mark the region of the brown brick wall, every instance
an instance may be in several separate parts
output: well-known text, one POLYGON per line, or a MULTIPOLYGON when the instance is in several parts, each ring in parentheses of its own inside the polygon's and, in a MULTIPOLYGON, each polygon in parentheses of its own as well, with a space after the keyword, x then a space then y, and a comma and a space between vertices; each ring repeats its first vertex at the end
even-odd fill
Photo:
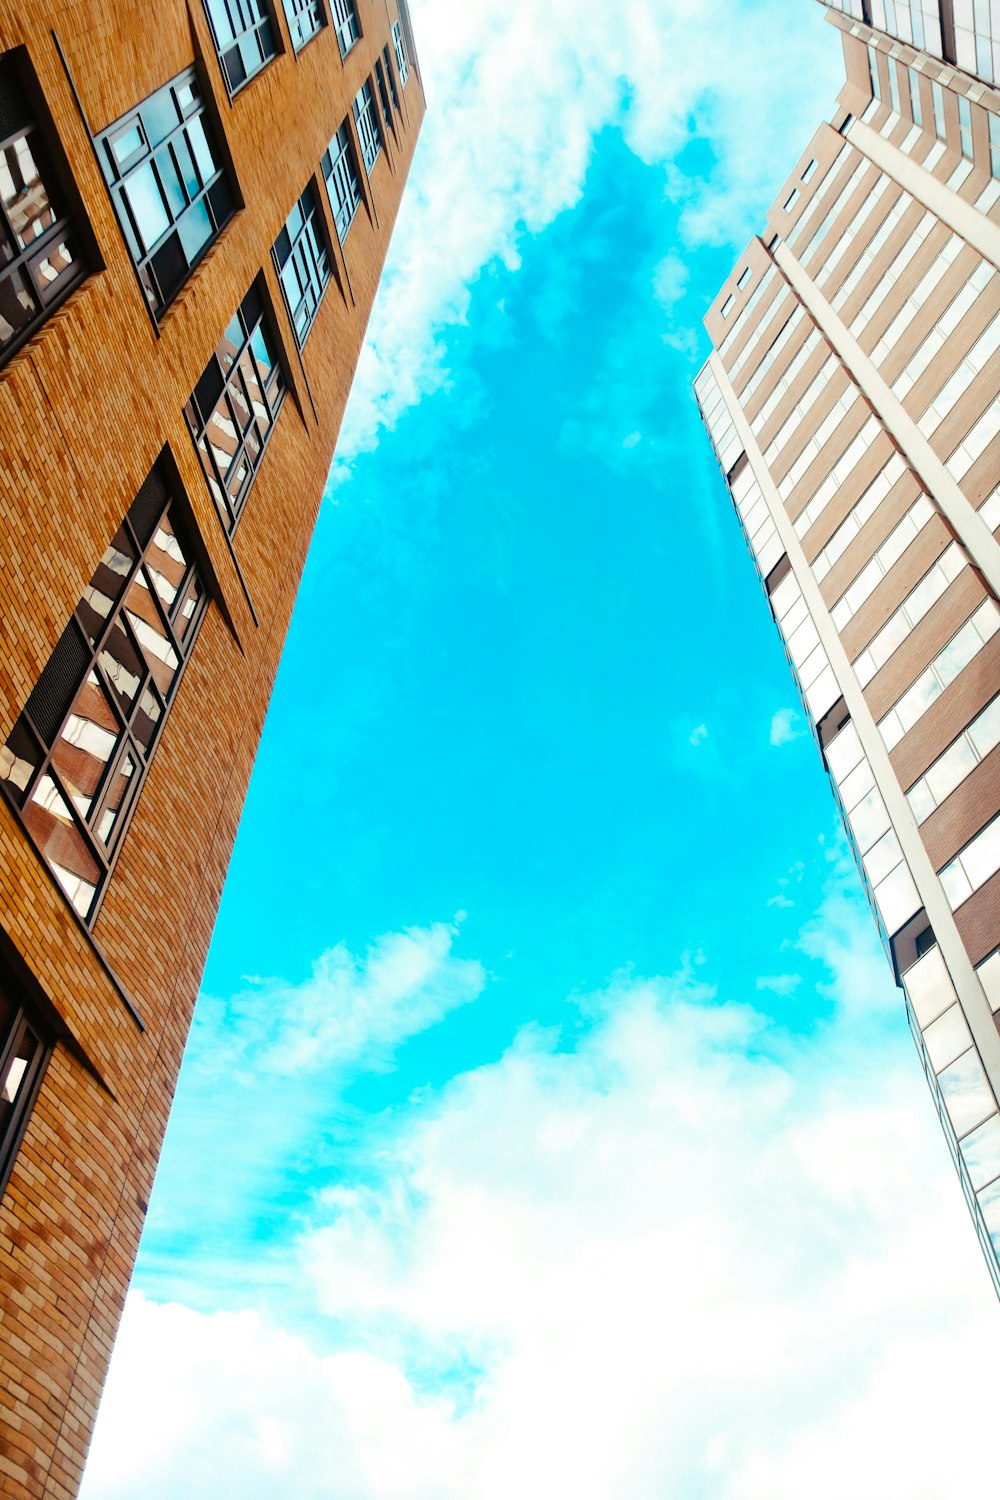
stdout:
POLYGON ((0 906, 3 929, 36 976, 64 1026, 0 1208, 0 1496, 69 1498, 75 1492, 132 1264, 225 874, 277 665, 342 415, 423 112, 421 82, 415 67, 401 96, 407 121, 379 158, 344 248, 339 249, 323 188, 319 195, 338 267, 299 359, 270 259, 270 246, 371 68, 397 15, 395 0, 357 0, 363 38, 343 63, 330 26, 295 57, 278 7, 285 52, 228 102, 202 3, 13 4, 0 0, 0 51, 26 43, 104 261, 0 375, 0 516, 6 548, 0 583, 0 741, 5 738, 99 559, 162 447, 169 447, 218 587, 175 698, 90 940, 5 805, 0 802, 0 906), (101 129, 195 60, 218 113, 244 203, 154 331, 51 32, 62 45, 91 129, 101 129), (240 299, 263 267, 291 387, 229 550, 182 415, 184 405, 240 299), (141 1030, 123 1001, 123 992, 142 1018, 141 1030))

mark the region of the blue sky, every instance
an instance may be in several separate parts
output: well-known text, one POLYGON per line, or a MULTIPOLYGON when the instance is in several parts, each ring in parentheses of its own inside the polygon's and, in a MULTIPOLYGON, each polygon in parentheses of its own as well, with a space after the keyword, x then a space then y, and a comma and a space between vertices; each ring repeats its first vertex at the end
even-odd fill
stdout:
POLYGON ((826 1500, 826 1495, 944 1500, 983 1473, 997 1392, 992 1294, 781 652, 689 392, 706 348, 700 317, 840 85, 837 38, 805 0, 627 0, 619 7, 413 0, 431 108, 299 598, 238 840, 83 1497, 476 1500, 522 1497, 826 1500), (741 85, 736 56, 760 70, 741 85))

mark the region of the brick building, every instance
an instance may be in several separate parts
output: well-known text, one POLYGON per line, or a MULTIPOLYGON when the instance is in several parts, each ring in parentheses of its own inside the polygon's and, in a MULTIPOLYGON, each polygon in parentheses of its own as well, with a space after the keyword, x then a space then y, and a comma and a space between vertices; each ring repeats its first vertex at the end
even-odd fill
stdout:
POLYGON ((229 857, 303 563, 425 105, 405 0, 118 0, 111 6, 84 0, 0 0, 0 1184, 0 1492, 5 1498, 74 1495, 130 1274, 229 857))
POLYGON ((1000 1289, 1000 546, 1000 90, 991 86, 996 58, 988 8, 963 0, 839 0, 827 17, 842 32, 847 80, 829 124, 821 125, 705 319, 715 350, 695 382, 697 398, 820 750, 902 998, 911 1031, 995 1286, 1000 1289))

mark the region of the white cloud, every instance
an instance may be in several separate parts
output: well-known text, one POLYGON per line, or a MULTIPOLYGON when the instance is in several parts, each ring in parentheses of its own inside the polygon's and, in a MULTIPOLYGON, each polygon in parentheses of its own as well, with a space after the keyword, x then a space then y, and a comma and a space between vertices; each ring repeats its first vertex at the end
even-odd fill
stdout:
POLYGON ((702 722, 692 730, 689 736, 689 743, 696 748, 707 740, 709 733, 707 726, 702 722))
POLYGON ((432 1026, 457 1007, 476 999, 485 985, 485 972, 478 962, 455 957, 452 948, 462 913, 453 924, 441 923, 380 936, 361 958, 339 944, 322 954, 303 983, 257 979, 248 990, 225 1003, 205 997, 201 1003, 197 1022, 219 1028, 221 1049, 215 1065, 226 1070, 239 1063, 284 1074, 352 1066, 377 1068, 386 1066, 396 1046, 432 1026))
POLYGON ((992 1471, 997 1397, 997 1308, 896 1002, 890 1027, 883 997, 894 994, 862 909, 855 923, 832 924, 825 939, 835 1020, 807 1038, 784 1033, 746 1005, 724 1005, 689 972, 653 981, 624 976, 582 1006, 593 1026, 570 1052, 550 1033, 527 1027, 503 1057, 413 1104, 357 1179, 323 1193, 299 1245, 297 1285, 314 1288, 317 1341, 336 1331, 337 1351, 324 1356, 250 1314, 202 1314, 132 1299, 82 1500, 258 1500, 291 1494, 306 1500, 536 1500, 712 1494, 713 1500, 882 1500, 951 1500, 992 1471))
POLYGON ((759 976, 756 982, 756 989, 761 992, 770 992, 782 997, 788 996, 798 988, 801 982, 801 975, 784 973, 779 975, 759 976))
MULTIPOLYGON (((802 0, 773 0, 765 7, 742 0, 621 0, 614 5, 557 0, 540 7, 523 0, 421 0, 411 8, 430 106, 339 443, 341 467, 426 393, 450 385, 444 331, 466 321, 472 285, 491 264, 517 267, 525 234, 537 234, 579 200, 596 135, 607 126, 620 128, 630 148, 646 163, 664 163, 664 190, 681 205, 684 245, 744 243, 820 120, 825 87, 831 103, 840 84, 837 42, 816 6, 803 8, 802 0), (668 164, 684 146, 701 142, 714 162, 708 183, 668 164), (739 79, 725 63, 739 56, 739 79)), ((682 264, 677 251, 661 262, 657 295, 680 295, 682 264)))
POLYGON ((780 708, 772 717, 769 734, 769 742, 772 747, 779 747, 802 737, 806 733, 801 716, 794 708, 780 708))

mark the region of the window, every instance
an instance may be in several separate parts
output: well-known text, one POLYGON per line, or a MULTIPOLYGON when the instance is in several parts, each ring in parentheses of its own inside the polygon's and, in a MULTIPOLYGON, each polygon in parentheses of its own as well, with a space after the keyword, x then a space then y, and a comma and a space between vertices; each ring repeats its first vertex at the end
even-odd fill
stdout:
POLYGON ((206 6, 215 44, 222 66, 228 92, 232 95, 261 69, 278 51, 272 16, 267 0, 206 0, 206 6))
POLYGON ((383 66, 391 97, 393 109, 398 114, 400 110, 400 102, 393 70, 389 46, 387 44, 383 49, 383 66))
POLYGON ((960 132, 960 138, 962 155, 969 160, 973 160, 973 143, 971 109, 969 101, 966 97, 958 95, 958 109, 960 132))
POLYGON ((873 97, 877 100, 881 100, 881 93, 878 70, 877 57, 876 50, 869 43, 867 47, 871 89, 873 97))
POLYGON ((0 784, 59 884, 82 920, 92 920, 204 611, 206 595, 178 522, 175 501, 157 466, 144 483, 41 674, 0 755, 0 784))
POLYGON ((382 137, 377 116, 374 97, 370 81, 365 81, 353 102, 352 108, 360 139, 365 167, 370 172, 382 148, 382 137))
POLYGON ((299 52, 328 23, 323 7, 322 0, 283 0, 285 14, 292 40, 294 51, 299 52))
POLYGON ((916 125, 923 126, 923 120, 918 76, 913 69, 907 68, 912 119, 916 125))
POLYGON ((799 198, 800 193, 798 188, 794 188, 783 206, 783 211, 787 213, 793 209, 799 198))
POLYGON ((16 1003, 6 986, 0 984, 0 1187, 5 1184, 46 1067, 50 1050, 41 1030, 24 1009, 16 1003))
POLYGON ((815 172, 817 168, 817 163, 815 159, 811 159, 801 175, 801 182, 808 183, 815 172))
POLYGON ((0 57, 0 364, 25 342, 72 287, 81 280, 86 270, 39 130, 21 82, 27 59, 20 51, 0 57))
POLYGON ((400 23, 398 20, 392 24, 392 37, 401 87, 405 87, 409 74, 409 65, 400 23))
POLYGON ((393 129, 393 115, 385 76, 381 60, 376 57, 374 71, 384 121, 387 128, 393 129))
POLYGON ((1000 179, 1000 115, 989 113, 988 118, 991 174, 995 178, 1000 179))
POLYGON ((940 83, 936 80, 931 80, 931 91, 935 133, 937 137, 943 141, 947 139, 943 93, 940 83))
POLYGON ((354 0, 333 0, 333 16, 341 57, 344 59, 360 38, 360 29, 354 0))
POLYGON ((257 279, 226 329, 184 412, 202 463, 203 470, 227 532, 234 530, 280 409, 286 390, 275 339, 265 307, 261 278, 257 279))
POLYGON ((901 108, 897 66, 893 59, 888 59, 888 67, 890 98, 892 111, 897 115, 901 114, 901 108))
POLYGON ((340 243, 344 242, 361 199, 361 188, 352 144, 346 122, 341 125, 322 158, 322 170, 340 243))
POLYGON ((98 152, 120 224, 153 315, 162 313, 235 210, 233 189, 219 152, 193 68, 178 76, 97 137, 98 152))
POLYGON ((314 185, 309 183, 290 214, 273 248, 274 259, 299 348, 303 347, 331 275, 331 270, 317 197, 314 185))

